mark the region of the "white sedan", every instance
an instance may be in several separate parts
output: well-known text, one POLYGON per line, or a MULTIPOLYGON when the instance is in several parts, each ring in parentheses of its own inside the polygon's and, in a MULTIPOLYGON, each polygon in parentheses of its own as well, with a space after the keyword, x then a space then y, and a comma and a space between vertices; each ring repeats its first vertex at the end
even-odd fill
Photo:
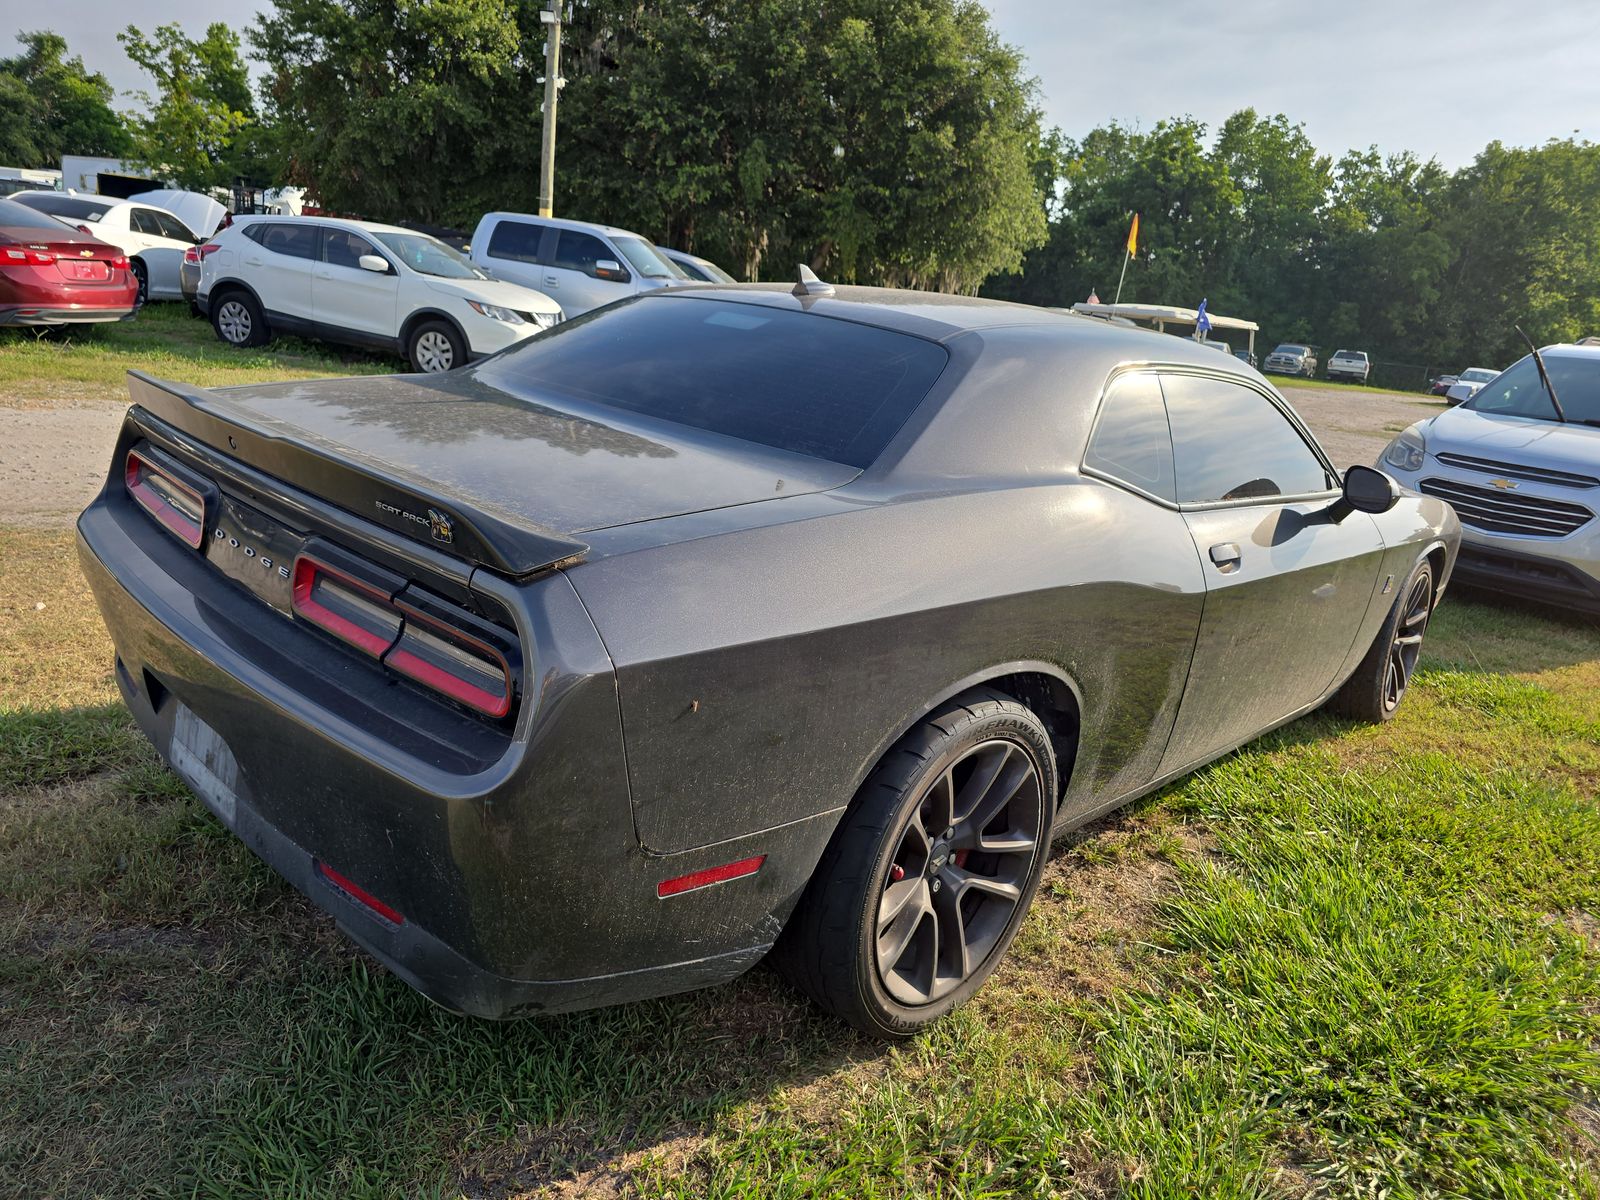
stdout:
POLYGON ((403 228, 344 219, 279 216, 242 217, 199 248, 201 275, 196 303, 225 343, 243 347, 261 345, 276 334, 294 334, 403 354, 416 372, 446 371, 535 335, 562 320, 562 307, 541 292, 490 278, 457 252, 433 237, 403 228))
POLYGON ((87 196, 49 191, 32 191, 13 195, 10 199, 51 216, 123 251, 129 258, 138 286, 138 305, 152 299, 184 300, 180 275, 184 253, 201 241, 176 215, 154 206, 108 196, 87 196))
POLYGON ((1460 373, 1455 383, 1450 386, 1446 392, 1446 404, 1453 407, 1471 398, 1488 383, 1493 381, 1501 372, 1494 369, 1482 368, 1471 368, 1460 373))

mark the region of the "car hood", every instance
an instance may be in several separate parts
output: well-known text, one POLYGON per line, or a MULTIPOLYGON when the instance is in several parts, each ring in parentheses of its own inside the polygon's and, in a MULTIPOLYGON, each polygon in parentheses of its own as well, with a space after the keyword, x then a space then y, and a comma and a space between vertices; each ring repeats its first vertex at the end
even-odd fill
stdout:
POLYGON ((505 523, 573 535, 631 523, 807 494, 839 487, 857 477, 857 469, 675 425, 617 413, 564 411, 526 400, 481 380, 473 368, 441 375, 317 380, 211 390, 205 396, 223 416, 345 463, 355 473, 379 472, 448 502, 468 503, 505 523))
POLYGON ((560 312, 560 307, 556 301, 539 291, 499 280, 457 280, 427 277, 425 281, 430 290, 462 299, 473 300, 522 312, 560 312))
POLYGON ((1433 419, 1424 430, 1429 455, 1450 452, 1592 476, 1600 475, 1600 427, 1488 414, 1457 407, 1433 419))

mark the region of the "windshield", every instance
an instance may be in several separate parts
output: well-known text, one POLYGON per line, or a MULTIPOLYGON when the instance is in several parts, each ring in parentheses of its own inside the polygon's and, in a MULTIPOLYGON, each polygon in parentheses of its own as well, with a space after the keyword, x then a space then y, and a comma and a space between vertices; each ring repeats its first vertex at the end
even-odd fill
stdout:
POLYGON ((1492 381, 1500 373, 1487 369, 1469 369, 1461 374, 1457 379, 1462 382, 1485 383, 1492 381))
POLYGON ((638 273, 649 278, 687 279, 688 275, 667 260, 640 238, 629 236, 615 236, 611 239, 618 250, 638 273))
MULTIPOLYGON (((1484 413, 1557 421, 1556 413, 1539 377, 1535 360, 1530 356, 1522 359, 1497 377, 1493 386, 1485 387, 1460 407, 1484 413)), ((1600 424, 1600 357, 1587 355, 1547 355, 1545 364, 1563 409, 1570 422, 1600 424)))
POLYGON ((487 275, 472 265, 469 260, 447 245, 430 236, 414 233, 376 232, 372 235, 414 271, 420 274, 451 279, 489 279, 487 275))
POLYGON ((1277 347, 1274 353, 1293 355, 1303 355, 1308 352, 1307 347, 1295 344, 1285 344, 1277 347))

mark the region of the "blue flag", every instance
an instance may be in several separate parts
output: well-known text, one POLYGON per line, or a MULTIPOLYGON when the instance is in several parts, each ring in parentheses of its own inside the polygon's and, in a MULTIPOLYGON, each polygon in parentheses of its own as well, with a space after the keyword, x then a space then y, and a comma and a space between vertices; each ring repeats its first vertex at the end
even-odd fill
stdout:
POLYGON ((1202 299, 1197 310, 1196 333, 1197 338, 1205 338, 1211 330, 1212 326, 1206 311, 1207 299, 1202 299))

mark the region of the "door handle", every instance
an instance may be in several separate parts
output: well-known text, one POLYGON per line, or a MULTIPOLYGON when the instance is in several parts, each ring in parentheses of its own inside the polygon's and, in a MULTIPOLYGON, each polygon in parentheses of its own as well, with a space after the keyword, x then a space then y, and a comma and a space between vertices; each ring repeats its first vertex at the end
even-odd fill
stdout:
POLYGON ((544 285, 550 287, 559 286, 559 279, 560 278, 548 275, 544 279, 544 285))
POLYGON ((324 280, 328 280, 333 278, 331 270, 325 268, 315 271, 315 278, 324 280))
POLYGON ((257 257, 250 257, 243 260, 244 264, 250 266, 258 266, 262 265, 262 260, 257 257))
POLYGON ((1241 550, 1238 544, 1229 542, 1213 545, 1209 551, 1210 558, 1219 571, 1224 574, 1232 573, 1240 566, 1242 558, 1241 550))

